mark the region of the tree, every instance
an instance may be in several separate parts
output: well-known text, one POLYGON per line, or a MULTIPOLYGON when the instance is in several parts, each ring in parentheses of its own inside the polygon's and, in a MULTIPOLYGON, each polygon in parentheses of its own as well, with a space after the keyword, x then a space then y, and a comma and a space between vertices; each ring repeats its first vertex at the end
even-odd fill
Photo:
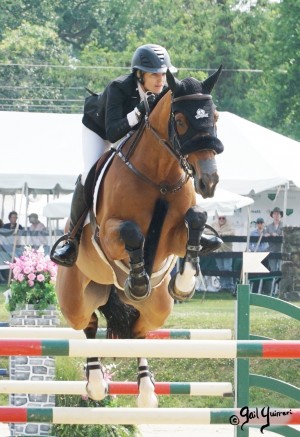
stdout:
POLYGON ((268 46, 264 46, 265 51, 264 64, 264 73, 254 94, 248 93, 248 99, 252 101, 255 108, 254 120, 283 134, 300 141, 300 127, 298 122, 300 109, 299 74, 300 52, 300 26, 299 22, 300 4, 291 0, 283 0, 280 4, 273 8, 273 19, 269 27, 269 31, 272 37, 268 46))
POLYGON ((63 44, 56 34, 50 27, 38 26, 24 22, 16 29, 5 33, 4 38, 0 43, 1 63, 0 72, 1 82, 6 85, 1 86, 0 90, 2 109, 8 108, 16 110, 36 110, 42 108, 49 108, 51 105, 64 107, 64 101, 61 96, 61 91, 64 87, 72 85, 74 79, 68 74, 68 70, 72 68, 77 61, 72 58, 70 48, 63 44), (63 66, 67 68, 60 68, 63 66))

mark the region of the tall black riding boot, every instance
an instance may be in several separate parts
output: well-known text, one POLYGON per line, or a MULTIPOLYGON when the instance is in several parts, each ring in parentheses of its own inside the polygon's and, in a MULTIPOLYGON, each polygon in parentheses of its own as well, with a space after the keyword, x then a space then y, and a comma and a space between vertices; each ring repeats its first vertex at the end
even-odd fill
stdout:
POLYGON ((67 267, 70 267, 74 265, 77 259, 78 253, 78 248, 83 227, 84 221, 88 211, 88 206, 85 198, 84 187, 81 183, 81 176, 79 176, 76 185, 72 200, 70 218, 70 227, 69 232, 59 239, 53 247, 50 256, 51 260, 57 264, 67 267), (57 249, 57 245, 63 240, 66 240, 64 245, 57 249))

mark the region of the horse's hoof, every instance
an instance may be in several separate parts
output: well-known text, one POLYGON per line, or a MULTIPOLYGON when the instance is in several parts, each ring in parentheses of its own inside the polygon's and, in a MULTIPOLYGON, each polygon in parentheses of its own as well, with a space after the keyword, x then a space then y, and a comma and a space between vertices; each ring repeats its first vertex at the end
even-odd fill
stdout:
POLYGON ((148 275, 144 278, 143 284, 139 284, 139 285, 136 283, 133 285, 130 277, 127 278, 124 285, 124 292, 126 296, 129 300, 135 301, 142 301, 146 299, 150 296, 151 292, 151 288, 148 275))
POLYGON ((95 401, 100 401, 104 399, 107 395, 108 391, 108 387, 107 383, 103 381, 104 382, 99 382, 96 384, 91 384, 89 381, 86 385, 86 391, 89 398, 95 401))
MULTIPOLYGON (((158 397, 155 392, 155 382, 152 373, 148 370, 148 366, 143 368, 147 370, 139 374, 138 377, 139 394, 137 398, 137 406, 140 408, 158 408, 158 397)), ((143 366, 138 368, 142 369, 143 366)))
POLYGON ((145 396, 146 395, 138 395, 137 400, 137 406, 140 408, 157 408, 159 403, 158 401, 158 397, 154 392, 149 395, 145 396))
POLYGON ((108 390, 108 386, 107 382, 104 377, 104 373, 101 366, 100 362, 91 362, 86 365, 85 369, 88 381, 86 385, 86 389, 88 397, 93 400, 97 401, 101 401, 107 396, 108 390))
POLYGON ((191 291, 185 291, 179 290, 176 286, 175 281, 176 283, 176 276, 178 275, 174 275, 171 279, 169 283, 168 288, 169 293, 174 300, 185 301, 186 301, 192 298, 195 292, 196 286, 195 288, 195 284, 191 291))

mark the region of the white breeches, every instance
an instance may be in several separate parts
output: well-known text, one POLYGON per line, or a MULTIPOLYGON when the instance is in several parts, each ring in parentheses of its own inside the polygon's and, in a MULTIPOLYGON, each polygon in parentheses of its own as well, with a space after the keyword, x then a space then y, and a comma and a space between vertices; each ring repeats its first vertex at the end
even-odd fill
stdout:
POLYGON ((90 169, 101 156, 110 148, 111 144, 109 141, 105 140, 84 125, 82 125, 82 142, 83 164, 83 168, 81 180, 82 185, 84 185, 88 174, 90 169))

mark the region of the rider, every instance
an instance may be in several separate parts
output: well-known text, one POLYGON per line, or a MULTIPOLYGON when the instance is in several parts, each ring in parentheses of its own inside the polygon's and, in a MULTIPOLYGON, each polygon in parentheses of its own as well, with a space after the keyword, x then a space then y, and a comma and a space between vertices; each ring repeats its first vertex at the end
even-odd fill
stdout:
POLYGON ((84 168, 82 174, 77 181, 72 201, 70 217, 70 226, 69 233, 65 235, 66 243, 60 248, 51 252, 51 259, 58 264, 68 267, 73 265, 76 261, 78 253, 78 245, 82 231, 82 227, 87 211, 87 206, 84 195, 84 185, 90 169, 106 151, 110 148, 111 144, 116 142, 122 138, 129 132, 137 129, 146 112, 144 99, 147 99, 150 109, 152 108, 155 98, 166 86, 166 74, 167 68, 174 72, 178 70, 172 66, 169 54, 164 47, 154 44, 148 44, 138 47, 133 56, 131 64, 132 72, 117 78, 110 82, 98 99, 96 113, 90 115, 86 110, 82 120, 83 124, 82 139, 84 168), (75 227, 75 235, 71 234, 75 227))
MULTIPOLYGON (((159 45, 151 44, 145 44, 136 49, 131 62, 132 72, 110 82, 101 95, 97 96, 97 104, 92 114, 85 109, 83 117, 83 131, 82 136, 84 169, 77 181, 72 201, 70 217, 70 225, 69 232, 58 241, 66 240, 62 247, 58 248, 54 245, 50 255, 53 262, 66 267, 73 267, 78 255, 78 247, 84 222, 89 206, 85 201, 84 185, 88 174, 91 168, 106 151, 110 148, 111 144, 116 142, 122 138, 129 132, 137 129, 146 112, 145 99, 151 111, 156 96, 162 92, 166 85, 166 71, 177 72, 176 68, 172 66, 169 54, 165 48, 159 45)), ((212 239, 202 236, 201 243, 206 251, 215 250, 216 242, 212 239)))

